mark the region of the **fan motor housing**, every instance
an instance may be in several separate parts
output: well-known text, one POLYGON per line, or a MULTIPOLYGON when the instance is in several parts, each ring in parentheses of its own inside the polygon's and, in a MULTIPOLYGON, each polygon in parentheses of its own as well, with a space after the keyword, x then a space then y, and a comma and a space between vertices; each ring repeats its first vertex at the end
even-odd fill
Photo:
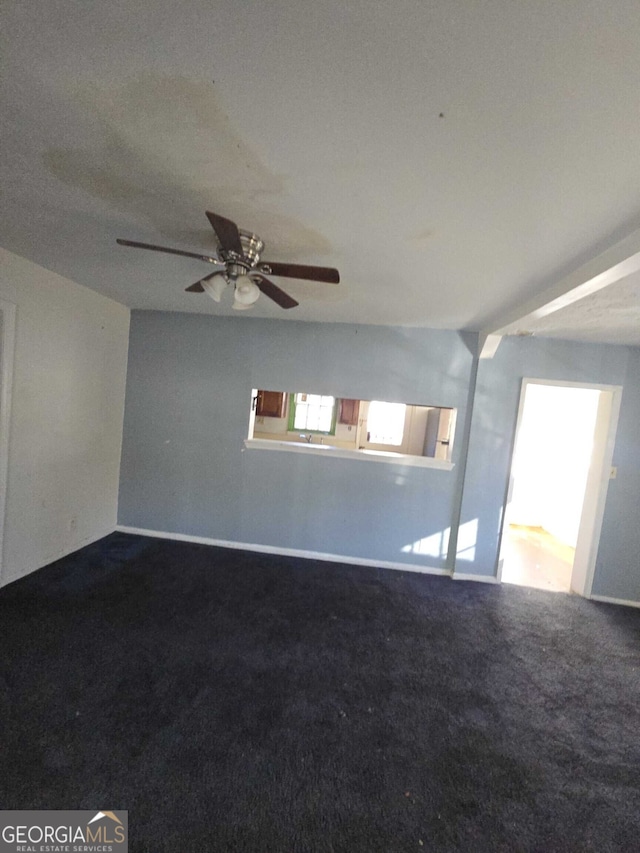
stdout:
POLYGON ((257 235, 250 232, 238 229, 239 236, 243 251, 243 256, 239 256, 235 251, 220 249, 220 254, 227 265, 227 274, 232 278, 245 274, 256 267, 259 262, 260 256, 265 244, 257 235))
POLYGON ((240 239, 245 257, 249 262, 251 267, 255 267, 258 263, 262 252, 264 248, 264 243, 257 235, 250 232, 239 229, 240 239))

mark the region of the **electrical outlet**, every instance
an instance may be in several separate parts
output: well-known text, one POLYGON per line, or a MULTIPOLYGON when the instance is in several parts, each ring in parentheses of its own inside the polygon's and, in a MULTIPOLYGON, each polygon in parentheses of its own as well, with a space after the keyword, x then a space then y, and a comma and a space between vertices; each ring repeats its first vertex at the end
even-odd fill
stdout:
POLYGON ((610 469, 610 479, 616 479, 617 475, 617 467, 613 465, 610 469))

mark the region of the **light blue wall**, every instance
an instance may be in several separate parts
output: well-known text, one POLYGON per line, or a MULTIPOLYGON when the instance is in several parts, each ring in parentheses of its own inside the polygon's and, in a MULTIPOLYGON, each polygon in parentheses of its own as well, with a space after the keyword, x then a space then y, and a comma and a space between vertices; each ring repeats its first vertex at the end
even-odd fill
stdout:
POLYGON ((504 339, 493 359, 479 361, 460 524, 478 527, 475 549, 459 554, 455 571, 493 576, 497 564, 499 535, 508 483, 522 377, 617 385, 623 386, 622 402, 613 462, 618 468, 618 478, 610 482, 593 589, 594 594, 640 601, 640 350, 636 348, 581 344, 546 339, 513 337, 504 339))
POLYGON ((256 544, 439 567, 453 564, 434 545, 462 513, 456 572, 489 576, 495 574, 501 521, 508 479, 522 377, 622 385, 624 389, 614 460, 619 476, 610 484, 593 593, 640 601, 640 349, 580 344, 532 338, 505 338, 493 360, 479 362, 475 397, 470 340, 454 332, 367 326, 318 324, 134 311, 132 317, 118 523, 129 526, 256 544), (279 390, 306 390, 342 396, 457 407, 458 413, 452 472, 244 449, 252 387, 279 390), (423 553, 402 550, 422 540, 423 553), (464 435, 469 428, 468 455, 464 435))
POLYGON ((247 432, 252 388, 329 393, 340 396, 455 407, 459 410, 452 461, 460 463, 472 356, 462 337, 454 332, 427 332, 415 329, 211 317, 176 313, 132 312, 119 513, 119 524, 228 540, 444 568, 447 558, 437 552, 417 554, 401 550, 417 541, 438 536, 450 526, 461 488, 459 463, 450 471, 243 449, 247 432))

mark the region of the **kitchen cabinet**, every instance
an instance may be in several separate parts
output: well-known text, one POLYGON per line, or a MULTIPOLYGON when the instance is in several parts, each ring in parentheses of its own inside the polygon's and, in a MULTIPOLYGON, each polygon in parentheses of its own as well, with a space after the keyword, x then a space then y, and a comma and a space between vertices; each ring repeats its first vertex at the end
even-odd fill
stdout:
POLYGON ((360 400, 341 398, 339 402, 339 406, 338 423, 352 426, 356 426, 358 422, 360 400))
POLYGON ((286 413, 286 394, 283 392, 276 392, 259 390, 257 395, 256 410, 256 416, 262 417, 281 418, 285 417, 286 413))

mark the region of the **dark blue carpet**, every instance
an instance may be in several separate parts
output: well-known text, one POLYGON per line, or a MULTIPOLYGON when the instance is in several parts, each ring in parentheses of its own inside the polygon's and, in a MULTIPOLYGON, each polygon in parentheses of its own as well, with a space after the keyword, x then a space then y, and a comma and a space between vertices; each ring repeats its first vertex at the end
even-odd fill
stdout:
POLYGON ((188 851, 312 852, 355 851, 640 851, 640 611, 593 603, 563 595, 450 581, 442 578, 300 560, 115 534, 0 591, 0 807, 18 809, 128 809, 132 852, 181 853, 188 851))

